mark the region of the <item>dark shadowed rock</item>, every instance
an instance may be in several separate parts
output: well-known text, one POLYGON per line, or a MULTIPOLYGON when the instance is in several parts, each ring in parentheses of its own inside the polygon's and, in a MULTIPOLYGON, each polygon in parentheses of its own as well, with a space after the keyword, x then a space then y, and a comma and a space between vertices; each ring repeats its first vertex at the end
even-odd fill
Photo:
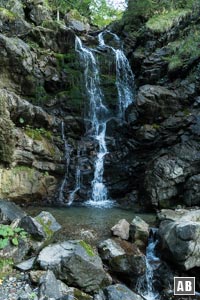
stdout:
POLYGON ((3 223, 9 224, 10 223, 16 219, 20 219, 26 216, 26 213, 18 206, 15 203, 7 201, 8 200, 0 200, 0 222, 3 223))
POLYGON ((111 270, 111 271, 126 275, 127 276, 136 276, 144 274, 146 266, 145 261, 145 257, 135 245, 126 241, 122 241, 118 239, 108 239, 100 243, 99 247, 98 247, 101 258, 108 264, 111 270))
POLYGON ((144 248, 146 244, 147 245, 149 234, 149 225, 143 220, 140 217, 136 216, 132 221, 130 225, 130 236, 133 242, 134 241, 139 247, 144 248))

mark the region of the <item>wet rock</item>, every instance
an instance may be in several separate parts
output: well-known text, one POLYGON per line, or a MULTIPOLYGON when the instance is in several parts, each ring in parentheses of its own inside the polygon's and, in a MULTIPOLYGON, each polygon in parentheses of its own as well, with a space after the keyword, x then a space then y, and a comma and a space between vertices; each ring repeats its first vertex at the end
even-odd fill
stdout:
POLYGON ((103 261, 105 261, 109 266, 111 270, 111 271, 131 277, 140 275, 144 274, 146 266, 145 261, 145 257, 135 245, 126 241, 122 241, 118 239, 108 239, 100 243, 99 247, 98 247, 100 255, 103 261))
POLYGON ((200 224, 200 209, 195 211, 189 211, 184 214, 179 220, 174 221, 166 220, 168 219, 162 221, 159 228, 159 234, 161 241, 161 251, 166 259, 171 261, 175 264, 181 267, 186 270, 192 269, 192 268, 200 266, 199 257, 199 246, 200 240, 199 242, 200 224))
POLYGON ((20 219, 27 215, 26 214, 21 208, 14 203, 6 200, 0 200, 0 222, 5 224, 9 224, 16 219, 20 219))
POLYGON ((112 234, 115 236, 117 236, 121 238, 121 239, 128 240, 129 238, 129 229, 130 225, 125 219, 121 219, 118 223, 111 228, 112 234))
POLYGON ((143 220, 140 217, 136 216, 132 221, 130 225, 130 236, 133 242, 135 242, 138 247, 144 248, 148 241, 149 233, 149 225, 143 220))
POLYGON ((41 268, 46 270, 49 269, 53 270, 56 275, 59 279, 64 281, 70 285, 75 285, 83 289, 84 291, 89 292, 94 291, 109 284, 111 280, 103 269, 102 261, 98 255, 94 253, 92 249, 89 245, 82 241, 74 241, 68 241, 58 244, 51 245, 43 249, 40 253, 37 260, 41 268))
POLYGON ((95 299, 96 300, 122 300, 120 299, 127 300, 143 300, 143 298, 132 291, 124 285, 122 284, 116 284, 114 285, 109 286, 103 290, 103 296, 99 295, 99 299, 97 295, 95 299))

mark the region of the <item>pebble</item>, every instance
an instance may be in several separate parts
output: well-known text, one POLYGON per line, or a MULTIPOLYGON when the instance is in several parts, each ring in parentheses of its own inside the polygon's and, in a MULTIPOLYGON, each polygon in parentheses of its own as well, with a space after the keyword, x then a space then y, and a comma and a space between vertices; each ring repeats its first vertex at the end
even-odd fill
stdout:
POLYGON ((25 273, 18 273, 20 274, 16 274, 16 277, 12 276, 6 278, 1 282, 0 283, 0 300, 14 300, 25 299, 25 298, 33 300, 38 300, 38 288, 35 288, 30 285, 28 281, 29 276, 25 273))

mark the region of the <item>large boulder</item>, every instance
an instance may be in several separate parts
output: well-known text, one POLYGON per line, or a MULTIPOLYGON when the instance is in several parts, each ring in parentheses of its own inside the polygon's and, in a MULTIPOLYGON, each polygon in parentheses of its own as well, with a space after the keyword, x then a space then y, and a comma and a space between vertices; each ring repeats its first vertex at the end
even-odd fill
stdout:
POLYGON ((100 291, 100 293, 96 295, 95 294, 94 300, 133 300, 143 300, 144 298, 130 290, 129 288, 122 284, 116 284, 107 287, 102 291, 100 291))
POLYGON ((47 247, 42 250, 39 255, 37 261, 42 269, 48 269, 52 270, 59 279, 64 281, 68 284, 77 286, 87 292, 91 292, 99 289, 100 288, 104 287, 110 283, 110 278, 103 269, 103 265, 101 260, 99 256, 94 252, 90 246, 83 241, 73 240, 75 241, 66 241, 59 244, 54 244, 47 247))
POLYGON ((199 261, 200 253, 200 209, 195 211, 188 211, 179 218, 174 221, 167 218, 161 222, 159 229, 159 234, 161 242, 161 252, 166 259, 171 261, 175 264, 186 270, 191 269, 195 267, 200 267, 200 259, 199 261))
POLYGON ((0 223, 9 224, 16 219, 20 219, 26 216, 26 213, 18 206, 14 203, 6 200, 2 200, 1 198, 0 203, 0 223))
POLYGON ((66 14, 64 18, 65 24, 74 30, 78 32, 86 32, 86 33, 90 30, 90 26, 86 18, 82 17, 76 10, 72 10, 66 14))
POLYGON ((107 263, 111 271, 115 272, 119 274, 123 274, 123 276, 134 277, 136 277, 145 273, 146 265, 145 261, 145 257, 135 245, 126 241, 124 241, 117 239, 107 239, 99 244, 99 247, 98 247, 101 258, 107 263))

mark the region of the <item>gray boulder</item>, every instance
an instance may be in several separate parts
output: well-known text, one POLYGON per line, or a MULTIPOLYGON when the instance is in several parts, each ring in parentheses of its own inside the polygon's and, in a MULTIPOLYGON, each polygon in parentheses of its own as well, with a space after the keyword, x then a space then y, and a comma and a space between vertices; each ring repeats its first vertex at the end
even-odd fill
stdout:
POLYGON ((22 271, 27 271, 32 269, 35 261, 36 259, 36 257, 33 257, 16 265, 17 268, 22 271))
POLYGON ((115 236, 117 236, 121 238, 121 239, 128 240, 129 238, 129 229, 130 225, 125 219, 121 219, 118 223, 111 228, 112 234, 115 236))
POLYGON ((122 284, 116 284, 107 287, 97 295, 96 294, 94 300, 143 300, 144 298, 137 294, 132 291, 124 285, 122 284))
POLYGON ((48 270, 45 275, 43 275, 40 279, 39 296, 39 300, 47 299, 46 298, 46 297, 49 298, 57 299, 63 296, 61 291, 60 290, 60 285, 53 272, 49 270, 48 270))
POLYGON ((145 261, 145 257, 135 245, 126 241, 122 241, 118 239, 108 239, 100 243, 99 247, 98 247, 101 258, 108 264, 111 270, 112 271, 129 276, 136 276, 144 274, 146 266, 145 261))
POLYGON ((0 223, 9 224, 16 219, 20 219, 26 216, 26 213, 18 206, 15 203, 7 201, 8 200, 0 200, 0 223))
POLYGON ((79 287, 85 291, 88 292, 94 291, 109 284, 111 281, 109 277, 105 271, 104 271, 102 262, 99 256, 94 252, 90 246, 83 241, 73 240, 75 241, 66 241, 62 243, 50 245, 42 250, 39 255, 37 261, 42 269, 48 269, 53 270, 58 279, 65 281, 67 284, 72 285, 79 287))
POLYGON ((167 219, 162 221, 159 228, 159 234, 161 242, 161 251, 166 259, 171 261, 175 264, 181 267, 185 270, 191 269, 195 267, 200 267, 200 259, 199 261, 200 253, 200 209, 195 211, 189 211, 182 215, 179 219, 175 221, 167 219))

